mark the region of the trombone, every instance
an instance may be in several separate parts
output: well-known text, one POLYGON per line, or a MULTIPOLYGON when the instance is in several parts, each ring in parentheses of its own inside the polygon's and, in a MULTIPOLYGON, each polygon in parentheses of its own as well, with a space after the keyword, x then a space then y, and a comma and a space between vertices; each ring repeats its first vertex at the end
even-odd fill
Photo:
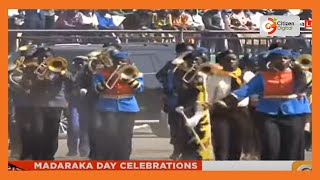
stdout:
POLYGON ((43 79, 50 80, 54 80, 57 76, 58 74, 62 75, 66 74, 67 68, 68 68, 68 64, 67 60, 61 57, 55 56, 57 57, 49 57, 42 62, 37 68, 34 72, 37 76, 39 80, 45 80, 43 79))
POLYGON ((129 79, 134 78, 137 76, 138 76, 139 71, 138 70, 133 64, 129 64, 125 63, 127 64, 122 64, 117 66, 117 67, 112 73, 106 81, 105 84, 108 89, 113 89, 114 87, 122 77, 125 77, 129 79), (115 80, 111 81, 115 78, 115 80))
POLYGON ((193 81, 196 77, 198 75, 202 73, 206 75, 211 75, 216 74, 224 69, 223 68, 223 67, 218 64, 211 63, 209 62, 205 62, 207 63, 203 63, 197 66, 196 63, 193 64, 191 68, 189 68, 182 78, 184 82, 189 83, 193 81), (192 73, 193 73, 190 78, 186 78, 192 73))

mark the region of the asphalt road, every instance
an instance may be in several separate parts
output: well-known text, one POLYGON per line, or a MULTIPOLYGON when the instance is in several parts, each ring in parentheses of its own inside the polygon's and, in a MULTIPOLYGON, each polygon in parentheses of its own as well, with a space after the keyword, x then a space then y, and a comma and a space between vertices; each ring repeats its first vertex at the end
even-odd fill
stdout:
MULTIPOLYGON (((139 127, 135 127, 133 142, 133 150, 132 154, 131 159, 136 160, 163 160, 170 159, 167 157, 169 157, 172 151, 172 147, 169 143, 169 138, 159 138, 151 133, 150 127, 146 126, 141 126, 139 127)), ((59 146, 58 150, 56 154, 56 158, 57 160, 61 160, 74 159, 72 160, 81 159, 85 159, 78 156, 72 157, 68 157, 66 156, 67 152, 67 146, 66 141, 65 139, 61 139, 60 141, 59 139, 59 146)), ((306 160, 311 160, 312 154, 311 156, 311 152, 307 152, 305 153, 306 157, 306 160)), ((9 159, 13 159, 15 158, 9 157, 9 159)))

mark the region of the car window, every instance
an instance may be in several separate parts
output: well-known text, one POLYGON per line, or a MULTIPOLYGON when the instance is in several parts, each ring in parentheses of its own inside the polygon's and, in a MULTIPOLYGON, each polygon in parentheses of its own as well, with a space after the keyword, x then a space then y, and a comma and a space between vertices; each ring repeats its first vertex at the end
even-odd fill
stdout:
MULTIPOLYGON (((155 73, 159 70, 165 65, 167 61, 171 60, 175 57, 174 48, 174 44, 168 46, 158 45, 146 45, 148 46, 140 45, 122 45, 124 50, 128 52, 131 59, 142 73, 144 73, 145 85, 146 88, 150 88, 152 89, 161 87, 155 77, 155 73)), ((53 46, 52 48, 55 54, 62 57, 66 58, 69 62, 75 57, 81 55, 85 55, 94 50, 101 48, 103 46, 97 45, 77 45, 71 46, 53 46)))

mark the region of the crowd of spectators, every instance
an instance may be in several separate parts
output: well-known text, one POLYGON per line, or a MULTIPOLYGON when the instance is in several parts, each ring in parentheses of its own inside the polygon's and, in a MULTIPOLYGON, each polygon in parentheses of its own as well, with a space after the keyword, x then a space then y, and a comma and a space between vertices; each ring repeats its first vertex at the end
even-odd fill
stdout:
MULTIPOLYGON (((312 14, 311 10, 297 9, 226 9, 223 10, 213 9, 202 10, 198 9, 172 10, 166 10, 162 9, 154 10, 135 10, 137 9, 123 10, 119 9, 113 10, 91 10, 87 9, 83 10, 56 10, 50 9, 44 10, 36 9, 32 10, 14 9, 8 10, 9 29, 32 29, 43 30, 50 29, 99 30, 193 30, 197 30, 201 32, 197 34, 190 34, 184 33, 183 40, 192 43, 201 45, 215 51, 220 51, 227 48, 231 48, 239 52, 243 51, 243 44, 239 39, 239 35, 235 33, 226 33, 226 31, 241 30, 259 30, 260 22, 260 17, 264 15, 299 15, 301 20, 312 19, 312 14), (218 30, 222 33, 211 33, 207 30, 218 30)), ((122 33, 115 31, 115 33, 103 33, 99 32, 93 33, 71 32, 67 35, 73 38, 70 42, 94 42, 105 41, 102 37, 112 38, 119 42, 137 42, 133 40, 141 42, 176 42, 181 41, 180 34, 160 33, 142 33, 138 34, 122 33), (90 39, 93 34, 100 38, 90 39), (87 35, 89 39, 83 38, 87 35), (80 34, 81 38, 78 38, 80 34)), ((60 43, 67 43, 65 38, 57 38, 53 41, 60 43)), ((15 39, 15 34, 13 34, 11 39, 15 39)), ((43 33, 48 37, 49 32, 43 33)), ((41 32, 34 35, 39 36, 41 32)), ((24 33, 26 37, 28 33, 24 33)))
POLYGON ((130 30, 153 29, 174 30, 174 29, 197 30, 202 30, 206 29, 211 30, 222 30, 226 29, 245 30, 257 30, 259 27, 260 16, 265 15, 299 15, 301 19, 311 19, 311 10, 291 9, 254 9, 248 10, 248 9, 208 10, 189 9, 183 10, 100 10, 36 10, 10 9, 8 14, 9 18, 9 28, 36 29, 126 29, 130 30))

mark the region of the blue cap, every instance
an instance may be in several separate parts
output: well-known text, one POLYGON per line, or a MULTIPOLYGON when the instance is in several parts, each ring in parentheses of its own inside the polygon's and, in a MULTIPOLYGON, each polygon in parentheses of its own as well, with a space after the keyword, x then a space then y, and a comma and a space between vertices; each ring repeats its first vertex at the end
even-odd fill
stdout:
POLYGON ((203 47, 197 47, 196 50, 197 52, 202 53, 208 53, 208 49, 203 47))
POLYGON ((114 58, 119 59, 128 59, 129 57, 128 53, 123 51, 119 51, 115 53, 111 56, 114 58))
POLYGON ((300 56, 300 53, 293 51, 292 52, 292 58, 295 59, 300 56))
POLYGON ((269 56, 273 54, 275 54, 279 55, 292 57, 293 55, 291 50, 284 49, 280 49, 276 48, 276 49, 271 50, 269 54, 269 56))

